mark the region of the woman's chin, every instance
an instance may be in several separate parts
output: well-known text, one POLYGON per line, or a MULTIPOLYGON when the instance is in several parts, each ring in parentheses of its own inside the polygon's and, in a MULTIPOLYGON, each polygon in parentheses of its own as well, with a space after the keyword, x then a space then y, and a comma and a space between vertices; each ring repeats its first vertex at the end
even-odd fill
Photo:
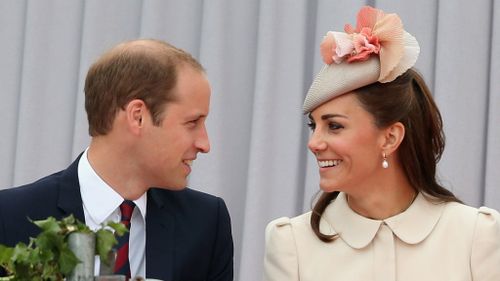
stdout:
POLYGON ((341 191, 340 190, 339 186, 335 183, 331 181, 321 180, 319 185, 321 190, 328 193, 337 191, 341 191))

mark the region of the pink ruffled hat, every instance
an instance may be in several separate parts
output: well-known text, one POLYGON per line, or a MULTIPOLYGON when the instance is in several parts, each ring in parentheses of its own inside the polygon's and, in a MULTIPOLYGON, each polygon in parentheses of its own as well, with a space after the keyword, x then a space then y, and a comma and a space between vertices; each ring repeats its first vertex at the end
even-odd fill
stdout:
POLYGON ((387 83, 392 81, 405 72, 416 63, 420 50, 417 40, 410 34, 404 30, 401 20, 397 14, 386 14, 381 10, 366 6, 359 11, 355 30, 350 24, 345 25, 344 32, 329 31, 325 36, 320 47, 322 57, 325 64, 314 80, 308 92, 303 105, 303 112, 307 114, 328 100, 375 82, 387 83))

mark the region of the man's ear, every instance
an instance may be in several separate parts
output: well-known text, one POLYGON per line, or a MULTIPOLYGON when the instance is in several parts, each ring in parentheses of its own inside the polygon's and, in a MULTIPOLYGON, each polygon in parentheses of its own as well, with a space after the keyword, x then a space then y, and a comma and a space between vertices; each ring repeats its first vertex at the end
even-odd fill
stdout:
POLYGON ((145 104, 143 100, 138 99, 134 99, 127 104, 125 108, 126 118, 128 127, 131 132, 135 134, 140 134, 142 128, 144 124, 144 118, 147 113, 147 109, 145 104))
POLYGON ((405 135, 405 126, 400 122, 396 122, 385 129, 384 136, 384 142, 382 146, 383 151, 388 155, 392 154, 399 146, 401 143, 405 135))

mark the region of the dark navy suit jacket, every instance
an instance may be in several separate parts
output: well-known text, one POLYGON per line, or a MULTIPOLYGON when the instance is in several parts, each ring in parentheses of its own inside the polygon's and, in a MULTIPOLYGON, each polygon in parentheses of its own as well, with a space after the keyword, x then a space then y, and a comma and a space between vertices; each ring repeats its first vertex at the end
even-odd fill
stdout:
MULTIPOLYGON (((146 274, 148 278, 155 278, 167 281, 226 281, 233 280, 233 245, 230 219, 226 205, 222 199, 211 195, 189 189, 175 191, 153 188, 148 191, 146 222, 146 274)), ((77 170, 79 157, 67 169, 24 186, 0 191, 0 244, 12 246, 21 241, 27 243, 30 237, 34 237, 39 233, 39 229, 27 219, 38 220, 52 216, 58 219, 71 214, 83 222, 84 217, 77 170)))

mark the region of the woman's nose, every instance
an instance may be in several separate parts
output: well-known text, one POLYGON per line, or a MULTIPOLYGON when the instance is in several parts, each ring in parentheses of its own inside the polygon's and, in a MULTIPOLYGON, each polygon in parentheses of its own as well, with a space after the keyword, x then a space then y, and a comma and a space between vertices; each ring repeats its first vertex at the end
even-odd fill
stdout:
POLYGON ((323 150, 327 147, 326 143, 322 138, 319 132, 318 131, 314 131, 311 135, 308 144, 308 148, 315 154, 323 150))

